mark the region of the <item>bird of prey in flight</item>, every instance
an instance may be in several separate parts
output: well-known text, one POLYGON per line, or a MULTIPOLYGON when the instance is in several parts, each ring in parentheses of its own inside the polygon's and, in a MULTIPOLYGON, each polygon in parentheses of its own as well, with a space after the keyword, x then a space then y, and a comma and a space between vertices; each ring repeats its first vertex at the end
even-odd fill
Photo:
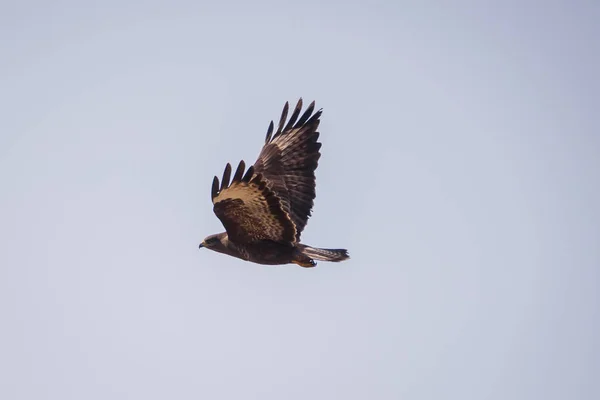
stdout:
POLYGON ((315 260, 338 262, 350 258, 346 249, 326 249, 313 247, 300 243, 300 236, 311 214, 316 194, 315 188, 316 184, 315 172, 321 155, 318 130, 322 109, 314 112, 315 102, 311 103, 300 117, 303 102, 301 97, 286 124, 290 104, 286 102, 276 131, 272 120, 268 128, 264 145, 255 164, 246 169, 243 159, 238 165, 231 180, 232 166, 227 163, 221 181, 215 176, 212 185, 211 196, 214 212, 227 231, 207 236, 199 246, 251 262, 268 265, 296 264, 303 267, 313 267, 317 265, 315 260))

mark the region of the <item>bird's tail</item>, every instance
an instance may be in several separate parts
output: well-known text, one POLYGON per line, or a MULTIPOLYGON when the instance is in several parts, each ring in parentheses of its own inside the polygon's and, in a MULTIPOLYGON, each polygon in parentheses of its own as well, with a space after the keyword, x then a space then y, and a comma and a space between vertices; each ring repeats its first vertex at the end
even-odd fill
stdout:
POLYGON ((339 262, 348 259, 349 257, 348 251, 345 249, 331 249, 317 248, 304 245, 300 245, 302 254, 303 254, 313 259, 322 261, 339 262))

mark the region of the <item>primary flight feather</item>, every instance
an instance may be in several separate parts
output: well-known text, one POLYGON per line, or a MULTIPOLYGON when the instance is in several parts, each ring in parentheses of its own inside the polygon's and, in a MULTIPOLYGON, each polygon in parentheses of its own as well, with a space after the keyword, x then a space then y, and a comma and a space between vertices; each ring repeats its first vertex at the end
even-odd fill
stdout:
POLYGON ((288 121, 289 105, 286 101, 276 132, 273 120, 269 125, 263 147, 255 163, 247 169, 243 160, 239 163, 231 179, 232 168, 230 164, 226 165, 221 182, 216 175, 213 180, 211 195, 214 213, 221 221, 226 231, 206 237, 199 246, 259 264, 276 265, 293 263, 305 267, 315 267, 317 260, 338 262, 349 258, 347 249, 326 249, 311 247, 300 243, 300 236, 311 214, 316 194, 315 188, 316 184, 315 172, 320 156, 321 143, 317 142, 319 135, 318 128, 322 110, 314 111, 315 105, 314 100, 300 117, 303 99, 299 100, 288 121))

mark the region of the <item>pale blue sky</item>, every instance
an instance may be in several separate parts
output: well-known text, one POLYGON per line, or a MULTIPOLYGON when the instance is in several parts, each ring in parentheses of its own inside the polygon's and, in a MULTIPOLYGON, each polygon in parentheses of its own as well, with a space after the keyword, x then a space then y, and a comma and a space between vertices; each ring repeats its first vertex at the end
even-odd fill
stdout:
POLYGON ((69 1, 2 3, 0 15, 0 399, 599 399, 600 153, 599 4, 591 1, 535 2, 337 2, 124 2, 93 3, 69 1), (255 161, 270 119, 278 119, 285 100, 295 103, 300 96, 324 109, 320 128, 323 154, 317 174, 317 200, 302 240, 314 246, 349 248, 351 261, 312 268, 260 266, 196 248, 204 236, 223 230, 209 203, 212 177, 222 172, 226 162, 255 161))

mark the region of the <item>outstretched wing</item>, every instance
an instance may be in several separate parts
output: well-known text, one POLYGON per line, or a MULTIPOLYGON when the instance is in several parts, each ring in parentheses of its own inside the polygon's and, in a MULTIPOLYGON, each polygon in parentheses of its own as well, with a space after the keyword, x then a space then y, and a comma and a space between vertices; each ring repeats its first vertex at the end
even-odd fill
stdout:
POLYGON ((272 120, 269 126, 264 145, 258 158, 254 165, 254 170, 262 175, 268 180, 272 190, 277 194, 284 210, 289 214, 296 228, 296 241, 300 242, 300 236, 311 214, 316 194, 315 188, 316 184, 315 171, 318 165, 321 143, 317 142, 319 135, 318 128, 320 121, 321 109, 313 114, 315 105, 314 100, 298 120, 302 107, 302 99, 299 100, 287 124, 286 123, 289 105, 286 101, 277 130, 273 135, 274 125, 272 120))
POLYGON ((250 243, 262 240, 271 240, 279 242, 294 242, 296 234, 295 226, 286 212, 282 207, 280 200, 276 194, 267 187, 267 182, 261 174, 255 174, 255 169, 251 166, 244 175, 245 164, 241 160, 230 185, 231 165, 227 163, 220 186, 219 179, 215 176, 213 181, 211 194, 214 212, 224 226, 231 241, 238 243, 250 243))

